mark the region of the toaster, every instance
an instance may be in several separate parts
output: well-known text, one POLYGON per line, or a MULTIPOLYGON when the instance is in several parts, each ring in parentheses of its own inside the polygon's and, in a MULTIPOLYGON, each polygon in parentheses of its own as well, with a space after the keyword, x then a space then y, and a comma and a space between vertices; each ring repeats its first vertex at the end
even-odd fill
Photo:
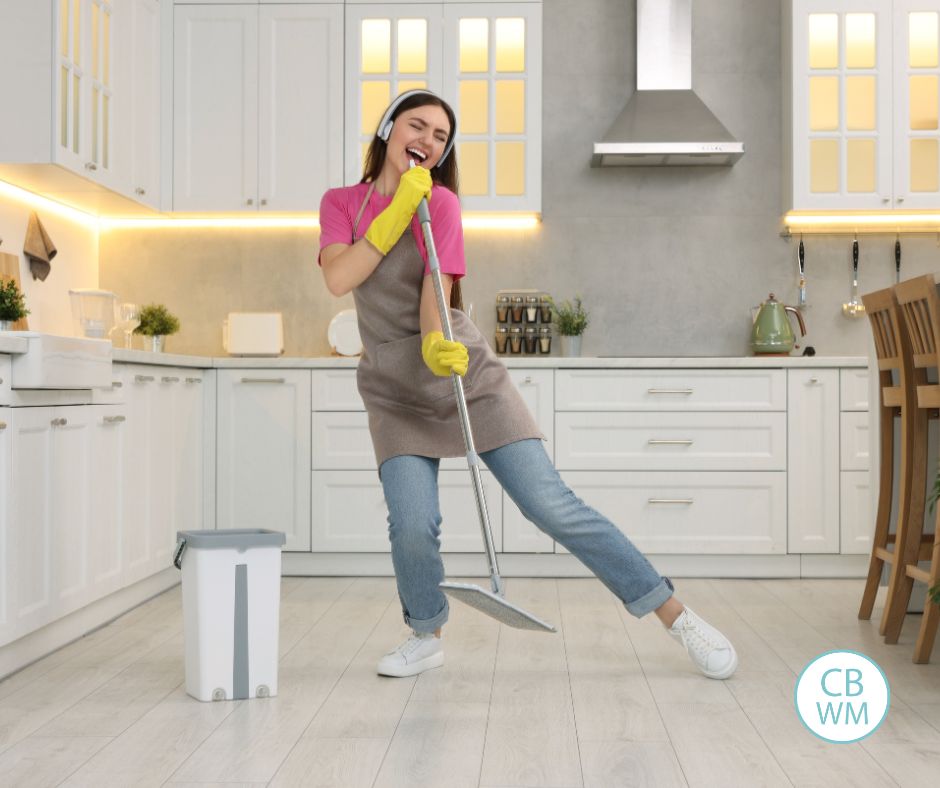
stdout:
POLYGON ((229 313, 227 319, 223 321, 222 334, 223 349, 231 356, 280 356, 284 350, 282 313, 240 312, 238 313, 229 313))

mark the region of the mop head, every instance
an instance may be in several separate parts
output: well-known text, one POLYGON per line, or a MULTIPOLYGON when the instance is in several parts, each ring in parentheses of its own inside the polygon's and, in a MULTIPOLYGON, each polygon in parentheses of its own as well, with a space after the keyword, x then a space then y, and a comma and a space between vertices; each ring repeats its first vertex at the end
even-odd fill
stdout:
POLYGON ((553 632, 557 631, 554 626, 541 620, 508 602, 502 597, 475 585, 451 582, 443 582, 438 585, 447 594, 511 627, 529 630, 553 632))

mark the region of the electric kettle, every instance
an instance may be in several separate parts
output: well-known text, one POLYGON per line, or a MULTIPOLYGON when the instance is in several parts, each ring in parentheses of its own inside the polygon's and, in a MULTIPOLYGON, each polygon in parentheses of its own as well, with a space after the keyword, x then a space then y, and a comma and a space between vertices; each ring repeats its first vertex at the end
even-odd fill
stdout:
POLYGON ((782 304, 777 301, 774 294, 770 293, 767 301, 762 303, 754 319, 751 333, 750 344, 752 351, 756 354, 765 354, 788 355, 793 348, 796 340, 787 312, 793 312, 797 317, 802 337, 806 335, 805 323, 798 308, 782 304))

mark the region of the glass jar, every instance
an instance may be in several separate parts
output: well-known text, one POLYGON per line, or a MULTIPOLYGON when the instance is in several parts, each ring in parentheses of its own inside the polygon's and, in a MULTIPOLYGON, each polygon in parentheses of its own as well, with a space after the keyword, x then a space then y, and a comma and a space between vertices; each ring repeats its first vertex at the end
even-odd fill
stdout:
POLYGON ((497 297, 497 323, 504 323, 508 322, 510 314, 510 296, 502 295, 497 297))
POLYGON ((538 352, 538 329, 534 326, 525 327, 524 339, 525 354, 534 354, 538 352))
POLYGON ((551 352, 552 334, 551 328, 547 326, 540 327, 539 336, 539 352, 542 354, 548 354, 551 352))
POLYGON ((539 316, 539 300, 538 296, 527 296, 525 299, 525 306, 526 322, 531 323, 537 323, 539 316))
POLYGON ((548 323, 552 322, 552 313, 551 300, 549 296, 542 295, 539 302, 540 317, 541 323, 548 323))
POLYGON ((509 336, 510 352, 514 354, 518 354, 522 352, 523 338, 523 329, 519 326, 512 326, 509 330, 509 336))
POLYGON ((505 326, 497 326, 495 335, 496 351, 499 354, 505 354, 507 351, 507 345, 509 338, 509 327, 505 326))
POLYGON ((514 296, 512 299, 512 307, 511 312, 512 318, 512 322, 519 323, 523 321, 524 313, 524 298, 521 296, 514 296))

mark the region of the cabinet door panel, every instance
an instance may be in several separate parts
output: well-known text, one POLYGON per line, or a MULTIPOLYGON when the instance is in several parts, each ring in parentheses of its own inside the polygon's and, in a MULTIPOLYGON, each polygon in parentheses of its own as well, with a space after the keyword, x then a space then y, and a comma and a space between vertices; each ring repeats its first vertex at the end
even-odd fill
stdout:
POLYGON ((90 533, 88 558, 90 582, 93 589, 92 598, 100 598, 120 588, 123 581, 123 478, 126 467, 131 474, 137 472, 136 468, 127 466, 125 454, 126 416, 123 405, 93 408, 91 474, 90 533))
POLYGON ((207 528, 204 522, 203 494, 205 477, 204 458, 205 443, 203 378, 200 373, 185 369, 179 369, 172 374, 180 379, 174 383, 173 410, 174 455, 175 461, 173 485, 174 493, 174 510, 170 537, 175 543, 176 531, 207 528))
POLYGON ((133 50, 127 62, 133 87, 131 97, 132 111, 130 143, 131 147, 131 174, 129 186, 132 197, 154 208, 159 208, 160 200, 161 157, 160 144, 160 91, 161 87, 160 64, 160 5, 154 0, 133 0, 133 28, 131 38, 133 50))
POLYGON ((12 412, 10 408, 0 408, 0 574, 0 646, 13 639, 13 630, 11 618, 11 596, 14 590, 12 574, 15 562, 10 552, 10 537, 12 482, 12 412))
POLYGON ((152 367, 128 366, 122 370, 121 376, 125 397, 127 464, 128 470, 123 483, 123 544, 124 582, 129 585, 149 575, 152 566, 151 499, 153 495, 165 495, 153 485, 153 469, 157 467, 151 448, 152 421, 151 417, 156 388, 156 377, 152 367))
POLYGON ((178 375, 164 368, 152 368, 155 378, 150 410, 149 446, 151 459, 150 534, 149 575, 170 566, 175 543, 174 501, 176 494, 175 484, 177 473, 176 462, 177 458, 174 419, 174 405, 175 393, 178 386, 178 375))
POLYGON ((309 370, 220 370, 218 378, 218 479, 218 528, 266 528, 286 532, 286 550, 308 550, 310 546, 310 461, 311 378, 309 370))
POLYGON ((259 147, 260 152, 259 191, 261 209, 287 211, 318 210, 321 197, 328 188, 342 185, 343 131, 343 5, 335 4, 274 5, 260 8, 259 77, 260 84, 259 147))
POLYGON ((871 506, 870 475, 869 471, 843 471, 841 475, 840 550, 841 554, 870 554, 874 529, 874 513, 871 506))
POLYGON ((257 76, 258 6, 179 6, 174 9, 174 210, 257 210, 257 130, 258 82, 257 76))

